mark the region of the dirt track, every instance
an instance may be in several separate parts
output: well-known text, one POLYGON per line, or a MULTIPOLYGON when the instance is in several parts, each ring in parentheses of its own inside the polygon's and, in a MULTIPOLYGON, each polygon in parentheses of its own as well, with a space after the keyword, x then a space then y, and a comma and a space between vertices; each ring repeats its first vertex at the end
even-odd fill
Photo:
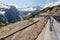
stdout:
POLYGON ((13 35, 8 37, 5 39, 3 40, 36 40, 38 36, 44 27, 47 21, 47 19, 43 17, 41 17, 40 19, 39 17, 40 21, 39 22, 23 30, 18 32, 17 33, 13 35))

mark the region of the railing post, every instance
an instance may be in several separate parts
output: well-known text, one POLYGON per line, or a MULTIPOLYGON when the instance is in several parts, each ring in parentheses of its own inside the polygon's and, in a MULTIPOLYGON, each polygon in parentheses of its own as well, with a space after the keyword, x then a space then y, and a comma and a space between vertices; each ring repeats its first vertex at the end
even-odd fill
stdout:
POLYGON ((52 32, 53 20, 51 15, 49 19, 50 21, 50 31, 52 32))

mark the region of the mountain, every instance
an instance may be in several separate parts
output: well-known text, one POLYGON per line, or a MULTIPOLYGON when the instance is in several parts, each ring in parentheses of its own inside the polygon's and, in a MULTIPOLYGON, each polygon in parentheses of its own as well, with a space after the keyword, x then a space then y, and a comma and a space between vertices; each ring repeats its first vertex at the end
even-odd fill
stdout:
POLYGON ((40 6, 37 6, 33 7, 26 7, 19 10, 21 15, 24 17, 25 17, 38 14, 38 13, 42 8, 40 6))
POLYGON ((25 7, 20 10, 22 11, 33 11, 43 9, 39 6, 35 6, 33 7, 25 7))
POLYGON ((40 9, 40 13, 43 13, 48 11, 49 9, 49 11, 60 12, 60 5, 55 5, 57 6, 48 7, 45 8, 41 10, 40 9))
POLYGON ((32 7, 40 10, 43 9, 39 6, 34 6, 36 7, 32 7))
POLYGON ((10 22, 13 23, 17 21, 21 20, 19 15, 20 15, 18 10, 15 8, 17 7, 11 6, 10 9, 5 12, 5 15, 8 20, 9 24, 10 22))
POLYGON ((33 15, 39 14, 37 13, 40 11, 41 7, 40 6, 30 7, 23 8, 19 10, 14 6, 10 5, 2 4, 4 3, 0 2, 0 25, 3 24, 10 23, 14 23, 18 21, 23 20, 25 16, 26 17, 28 18, 31 17, 33 15))
POLYGON ((21 20, 20 14, 18 10, 15 6, 7 5, 6 5, 2 3, 0 3, 0 24, 3 23, 14 23, 21 20))

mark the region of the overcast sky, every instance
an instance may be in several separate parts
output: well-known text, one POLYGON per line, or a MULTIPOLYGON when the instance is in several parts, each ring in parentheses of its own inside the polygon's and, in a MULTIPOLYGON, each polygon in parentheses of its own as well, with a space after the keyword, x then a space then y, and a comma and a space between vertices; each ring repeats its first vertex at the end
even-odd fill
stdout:
POLYGON ((40 6, 44 8, 48 6, 52 6, 55 5, 60 4, 60 0, 0 0, 1 1, 5 4, 12 5, 16 6, 17 8, 30 7, 36 6, 40 6))

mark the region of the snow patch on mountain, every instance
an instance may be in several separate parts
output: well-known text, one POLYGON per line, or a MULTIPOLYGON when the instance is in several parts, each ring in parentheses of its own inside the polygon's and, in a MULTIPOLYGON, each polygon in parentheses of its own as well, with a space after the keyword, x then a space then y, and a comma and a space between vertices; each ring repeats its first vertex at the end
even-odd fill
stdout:
POLYGON ((30 7, 31 8, 22 8, 21 12, 22 11, 34 11, 38 9, 34 8, 30 7))

